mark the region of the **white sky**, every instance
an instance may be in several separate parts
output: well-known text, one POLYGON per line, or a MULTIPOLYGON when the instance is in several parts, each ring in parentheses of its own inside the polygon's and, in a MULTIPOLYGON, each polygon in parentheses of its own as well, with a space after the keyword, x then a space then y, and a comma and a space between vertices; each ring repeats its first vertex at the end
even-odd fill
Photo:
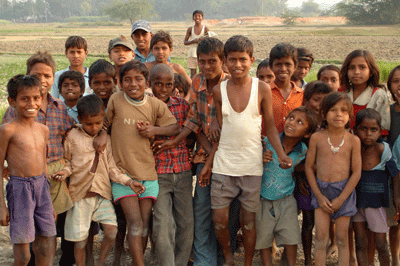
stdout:
MULTIPOLYGON (((320 4, 322 10, 323 9, 326 7, 328 7, 341 1, 342 0, 313 0, 317 3, 320 4)), ((307 0, 288 0, 288 2, 287 2, 289 7, 300 7, 302 3, 303 2, 307 0)))

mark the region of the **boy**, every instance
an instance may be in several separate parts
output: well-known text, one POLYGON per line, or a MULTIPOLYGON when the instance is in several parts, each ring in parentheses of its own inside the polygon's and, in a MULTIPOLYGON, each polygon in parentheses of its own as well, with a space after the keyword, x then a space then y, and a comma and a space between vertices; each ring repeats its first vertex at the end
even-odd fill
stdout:
POLYGON ((90 87, 94 94, 96 94, 103 102, 106 109, 109 100, 114 90, 115 86, 117 82, 115 77, 116 75, 115 67, 109 62, 103 59, 99 59, 92 64, 89 69, 89 81, 90 87))
MULTIPOLYGON (((187 265, 192 248, 193 238, 193 216, 192 193, 192 179, 191 164, 189 158, 185 140, 182 140, 176 147, 162 152, 155 155, 156 168, 158 176, 159 190, 157 201, 154 205, 153 238, 160 265, 187 265)), ((188 103, 182 98, 170 96, 174 86, 174 73, 171 67, 165 64, 157 64, 150 72, 150 86, 155 96, 167 104, 168 108, 177 120, 182 127, 190 108, 188 103)), ((160 137, 156 139, 170 139, 174 137, 160 137)))
POLYGON ((191 73, 190 77, 193 78, 197 71, 197 60, 196 51, 198 43, 202 40, 209 30, 207 26, 201 25, 204 17, 204 13, 200 10, 195 10, 193 13, 192 18, 195 23, 195 25, 187 29, 186 35, 184 39, 184 45, 190 45, 190 49, 188 55, 187 66, 191 73))
POLYGON ((312 66, 314 59, 313 54, 307 49, 302 47, 297 49, 298 63, 296 69, 293 74, 292 79, 295 83, 297 87, 304 89, 306 84, 307 84, 304 79, 308 74, 312 66))
POLYGON ((270 84, 273 100, 272 99, 274 121, 279 133, 283 132, 283 126, 285 118, 290 111, 302 105, 303 97, 303 90, 295 85, 295 83, 291 81, 291 77, 293 74, 297 65, 297 50, 293 45, 286 43, 280 43, 273 47, 270 52, 269 65, 275 76, 275 81, 270 84))
POLYGON ((127 62, 133 60, 135 57, 133 45, 131 41, 127 39, 124 35, 121 35, 121 36, 113 39, 109 41, 108 52, 110 61, 114 63, 116 73, 117 85, 120 90, 122 88, 121 87, 119 83, 119 71, 122 66, 127 62))
POLYGON ((239 195, 238 199, 241 203, 241 223, 243 227, 245 254, 245 265, 252 265, 256 237, 255 222, 255 213, 258 207, 262 170, 262 145, 260 141, 261 131, 261 115, 264 118, 267 136, 278 155, 279 161, 283 168, 291 167, 292 161, 284 152, 279 140, 279 136, 274 124, 272 112, 272 97, 268 85, 250 77, 248 73, 254 61, 253 52, 253 46, 250 40, 243 36, 233 36, 225 43, 224 50, 227 67, 232 76, 230 80, 222 82, 213 89, 214 102, 216 106, 218 123, 221 128, 221 135, 219 143, 213 144, 213 149, 206 163, 199 176, 199 186, 207 186, 210 182, 211 167, 213 172, 213 183, 211 189, 211 206, 213 210, 213 216, 214 228, 219 242, 222 248, 227 266, 234 264, 229 244, 228 217, 229 205, 233 198, 239 195), (248 121, 244 126, 243 121, 248 121))
POLYGON ((160 63, 166 64, 170 66, 174 71, 176 73, 183 75, 191 86, 191 80, 182 66, 176 63, 172 63, 168 62, 169 56, 173 49, 173 41, 171 36, 166 32, 162 31, 158 31, 151 39, 150 44, 150 48, 156 60, 152 62, 146 62, 145 64, 149 71, 150 71, 153 66, 160 63))
POLYGON ((135 56, 135 58, 143 63, 155 61, 154 55, 152 53, 150 47, 150 41, 154 34, 152 32, 151 26, 149 22, 144 20, 138 20, 132 25, 131 36, 131 37, 134 42, 136 46, 136 49, 134 50, 135 56))
POLYGON ((93 220, 101 223, 104 233, 104 238, 102 242, 98 261, 97 265, 104 265, 105 260, 114 243, 117 232, 117 223, 114 208, 111 201, 112 197, 110 180, 124 185, 129 187, 139 195, 146 189, 138 182, 134 181, 118 169, 113 159, 110 138, 107 141, 107 146, 103 153, 97 153, 93 147, 93 139, 102 129, 104 117, 104 106, 102 100, 95 95, 89 95, 82 98, 77 104, 78 114, 78 118, 81 125, 71 130, 66 137, 64 144, 65 153, 64 157, 66 164, 64 168, 53 175, 53 179, 64 180, 69 176, 69 189, 74 205, 67 213, 65 224, 65 239, 75 243, 75 259, 77 265, 85 265, 85 247, 91 222, 93 220))
POLYGON ((320 112, 321 107, 321 103, 324 97, 328 94, 335 90, 332 87, 325 83, 321 81, 315 81, 308 83, 305 87, 303 95, 303 105, 310 108, 315 111, 315 112, 318 116, 318 126, 321 125, 322 120, 322 116, 320 112))
MULTIPOLYGON (((0 128, 0 162, 2 166, 6 159, 10 173, 10 180, 7 185, 7 192, 8 210, 4 199, 3 188, 3 177, 0 182, 0 225, 7 226, 10 222, 10 235, 14 253, 14 265, 27 265, 30 259, 29 243, 33 242, 33 250, 36 255, 36 265, 52 265, 55 252, 55 238, 56 232, 53 211, 48 182, 46 178, 47 173, 46 158, 46 146, 49 136, 49 130, 45 125, 35 122, 35 118, 40 109, 42 100, 42 93, 40 81, 36 76, 17 75, 10 80, 7 85, 9 105, 15 110, 15 118, 0 128)), ((0 172, 3 174, 3 167, 0 172)))
POLYGON ((257 67, 256 73, 256 77, 260 80, 263 81, 268 84, 274 82, 275 78, 275 76, 271 69, 269 65, 269 59, 264 59, 264 60, 260 62, 260 63, 257 67))
MULTIPOLYGON (((261 256, 263 265, 272 265, 272 258, 271 254, 272 246, 272 242, 275 237, 278 246, 284 245, 288 264, 294 266, 296 263, 297 245, 301 243, 299 225, 297 217, 297 206, 296 201, 293 196, 295 182, 292 176, 294 169, 305 157, 307 150, 306 145, 300 140, 310 137, 312 133, 316 130, 318 121, 317 116, 313 110, 305 107, 298 107, 289 113, 284 125, 284 131, 280 136, 282 145, 286 153, 293 160, 294 165, 286 170, 279 168, 279 164, 276 153, 273 153, 271 161, 264 161, 264 165, 261 190, 261 203, 256 214, 256 224, 257 236, 256 249, 261 249, 261 256)), ((274 151, 271 145, 267 138, 265 138, 266 150, 274 151)))
POLYGON ((51 91, 52 96, 59 99, 63 101, 63 96, 59 92, 59 79, 62 73, 70 70, 74 70, 83 74, 85 79, 85 92, 89 91, 88 77, 89 73, 87 68, 83 66, 83 64, 86 58, 88 53, 86 40, 80 36, 71 36, 66 39, 65 45, 65 54, 70 63, 69 67, 63 70, 58 71, 55 73, 54 82, 51 91))
POLYGON ((62 97, 67 108, 68 115, 72 117, 77 124, 79 119, 77 119, 78 115, 77 107, 76 106, 78 101, 82 96, 85 90, 85 82, 84 77, 81 72, 73 71, 67 71, 60 75, 59 82, 59 92, 62 97))

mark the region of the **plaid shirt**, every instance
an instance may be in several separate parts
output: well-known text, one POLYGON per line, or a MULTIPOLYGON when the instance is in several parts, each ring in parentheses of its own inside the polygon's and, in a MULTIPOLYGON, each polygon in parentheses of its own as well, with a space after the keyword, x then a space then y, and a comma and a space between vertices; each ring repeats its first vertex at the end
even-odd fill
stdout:
MULTIPOLYGON (((212 93, 209 93, 207 89, 207 84, 206 80, 204 76, 199 74, 193 78, 192 82, 192 86, 190 92, 190 96, 189 103, 191 107, 190 111, 186 120, 184 126, 196 133, 199 133, 202 128, 205 135, 208 135, 211 125, 212 120, 216 118, 216 108, 213 101, 213 97, 212 93)), ((220 83, 225 80, 229 77, 223 72, 218 83, 220 83)))
MULTIPOLYGON (((155 154, 155 158, 157 174, 162 174, 177 173, 189 170, 191 169, 191 164, 189 160, 188 153, 185 140, 182 140, 176 147, 171 149, 165 150, 158 154, 155 154)), ((178 122, 182 127, 188 114, 190 107, 186 100, 178 97, 170 97, 167 105, 169 109, 178 122)), ((161 136, 156 139, 173 139, 174 137, 161 136)))
MULTIPOLYGON (((75 121, 68 115, 66 107, 63 102, 59 100, 48 94, 48 105, 46 113, 40 109, 35 119, 35 121, 48 126, 50 133, 49 140, 47 144, 47 163, 58 160, 62 159, 64 156, 63 139, 67 130, 71 128, 75 121)), ((2 121, 3 124, 12 121, 16 117, 16 113, 14 108, 10 107, 6 111, 2 121)))

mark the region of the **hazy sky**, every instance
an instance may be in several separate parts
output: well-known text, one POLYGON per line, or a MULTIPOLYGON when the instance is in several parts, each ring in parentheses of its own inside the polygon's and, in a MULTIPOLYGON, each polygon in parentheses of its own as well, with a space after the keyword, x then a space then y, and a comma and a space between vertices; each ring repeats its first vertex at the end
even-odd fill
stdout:
MULTIPOLYGON (((330 6, 339 2, 341 1, 339 0, 313 0, 317 3, 320 4, 322 9, 325 7, 330 6)), ((301 5, 305 0, 288 0, 288 2, 287 2, 289 7, 300 7, 301 5)))

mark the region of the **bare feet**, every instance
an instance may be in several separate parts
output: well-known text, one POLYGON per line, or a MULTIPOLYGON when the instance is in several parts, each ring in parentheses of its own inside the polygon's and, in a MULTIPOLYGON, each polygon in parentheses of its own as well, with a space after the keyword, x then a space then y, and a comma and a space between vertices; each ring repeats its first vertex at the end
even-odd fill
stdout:
POLYGON ((327 257, 328 258, 334 254, 336 253, 337 255, 338 249, 336 244, 333 244, 332 246, 332 244, 328 247, 326 255, 327 257))

